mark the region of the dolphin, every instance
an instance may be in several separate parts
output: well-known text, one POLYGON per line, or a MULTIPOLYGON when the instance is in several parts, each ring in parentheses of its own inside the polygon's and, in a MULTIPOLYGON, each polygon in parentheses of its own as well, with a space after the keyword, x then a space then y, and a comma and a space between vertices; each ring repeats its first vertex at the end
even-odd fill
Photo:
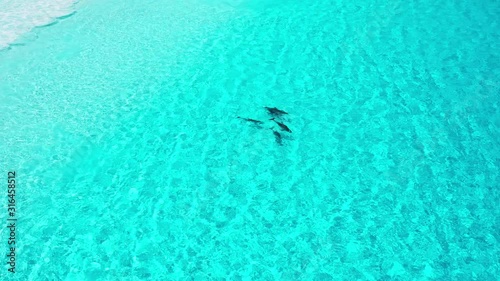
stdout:
POLYGON ((273 130, 273 133, 275 137, 276 141, 280 146, 283 145, 282 141, 282 137, 280 133, 272 129, 270 130, 273 130))
POLYGON ((250 122, 252 122, 252 123, 260 125, 264 123, 262 121, 248 118, 243 118, 238 116, 237 118, 250 122))
POLYGON ((274 116, 279 116, 281 115, 288 114, 288 113, 275 107, 271 108, 269 107, 265 107, 263 108, 267 109, 270 114, 274 116))
POLYGON ((277 123, 282 130, 287 132, 292 133, 292 131, 283 123, 275 120, 275 118, 271 118, 270 120, 272 120, 277 123))

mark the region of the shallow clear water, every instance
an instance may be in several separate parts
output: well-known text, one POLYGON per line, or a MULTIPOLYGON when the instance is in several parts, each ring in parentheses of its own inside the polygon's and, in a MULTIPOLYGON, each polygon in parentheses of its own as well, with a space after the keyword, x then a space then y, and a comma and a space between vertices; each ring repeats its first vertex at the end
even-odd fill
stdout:
MULTIPOLYGON (((237 280, 495 280, 500 274, 500 194, 500 131, 499 97, 500 57, 499 3, 493 0, 467 3, 443 1, 378 2, 354 1, 199 1, 105 1, 80 2, 77 13, 56 25, 35 30, 26 44, 0 52, 0 162, 4 175, 8 169, 18 171, 18 225, 17 272, 12 280, 237 280), (282 147, 277 144, 270 128, 279 129, 269 120, 260 128, 241 121, 236 116, 265 120, 270 118, 262 106, 275 106, 289 112, 284 121, 294 133, 285 133, 282 147)), ((4 268, 0 276, 12 277, 4 268)), ((2 227, 1 238, 9 235, 2 227)))
POLYGON ((0 0, 0 50, 10 47, 10 45, 17 41, 16 45, 23 44, 22 40, 31 39, 34 34, 28 34, 33 28, 53 25, 70 16, 75 12, 74 6, 77 1, 73 0, 18 0, 14 1, 8 0, 0 0))

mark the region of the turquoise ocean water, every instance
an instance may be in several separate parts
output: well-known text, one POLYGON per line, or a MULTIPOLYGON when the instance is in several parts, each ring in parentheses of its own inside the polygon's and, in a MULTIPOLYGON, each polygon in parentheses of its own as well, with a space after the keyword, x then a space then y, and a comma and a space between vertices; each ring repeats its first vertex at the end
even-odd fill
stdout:
MULTIPOLYGON (((90 0, 77 3, 76 13, 50 26, 37 28, 0 53, 0 165, 5 194, 7 170, 17 171, 17 274, 8 273, 6 261, 8 229, 1 228, 1 280, 482 280, 499 280, 500 272, 500 2, 492 0, 476 1, 333 1, 207 0, 137 1, 90 0), (275 106, 290 113, 283 120, 294 133, 284 133, 283 146, 277 144, 271 129, 278 126, 269 120, 260 128, 241 121, 237 116, 268 120, 264 106, 275 106)), ((3 199, 0 220, 5 224, 7 199, 3 199)))

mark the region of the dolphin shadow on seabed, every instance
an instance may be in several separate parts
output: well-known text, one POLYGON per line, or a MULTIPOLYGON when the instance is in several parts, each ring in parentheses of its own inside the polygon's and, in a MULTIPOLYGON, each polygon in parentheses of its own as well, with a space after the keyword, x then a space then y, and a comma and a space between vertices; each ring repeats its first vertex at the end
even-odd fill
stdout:
POLYGON ((264 122, 259 120, 249 118, 245 118, 238 116, 237 117, 237 118, 248 122, 252 124, 257 126, 259 128, 263 128, 260 126, 264 124, 264 122))
POLYGON ((255 124, 259 124, 259 125, 263 124, 263 121, 258 120, 249 118, 243 118, 239 116, 237 118, 250 122, 254 123, 255 124))
POLYGON ((269 129, 273 131, 273 134, 275 138, 276 143, 281 146, 283 146, 283 141, 286 140, 293 140, 293 137, 289 136, 291 135, 281 133, 272 128, 269 129))

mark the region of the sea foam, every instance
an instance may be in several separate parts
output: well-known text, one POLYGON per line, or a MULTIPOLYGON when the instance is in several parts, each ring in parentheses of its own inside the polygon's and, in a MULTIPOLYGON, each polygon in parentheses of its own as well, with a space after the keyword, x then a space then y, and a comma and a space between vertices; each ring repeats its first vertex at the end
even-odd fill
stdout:
POLYGON ((8 0, 0 0, 0 50, 6 48, 22 36, 32 30, 33 28, 50 24, 54 22, 59 18, 64 17, 75 12, 74 5, 78 0, 18 0, 14 1, 8 0))

